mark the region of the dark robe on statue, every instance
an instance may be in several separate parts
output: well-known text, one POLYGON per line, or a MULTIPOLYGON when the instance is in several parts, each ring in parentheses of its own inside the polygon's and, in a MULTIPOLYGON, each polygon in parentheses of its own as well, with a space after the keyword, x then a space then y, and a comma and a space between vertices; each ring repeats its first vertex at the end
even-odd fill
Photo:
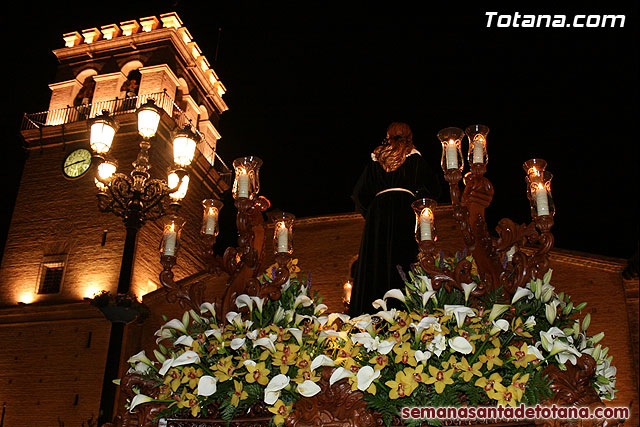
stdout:
POLYGON ((411 264, 417 261, 418 247, 415 237, 416 219, 411 203, 418 198, 426 197, 435 199, 440 195, 439 186, 436 176, 419 153, 414 149, 398 169, 387 173, 378 162, 372 159, 366 166, 353 191, 353 197, 357 208, 366 220, 356 267, 349 311, 352 316, 376 312, 371 304, 375 300, 382 297, 388 290, 394 288, 403 289, 404 285, 397 268, 398 264, 406 272, 411 264))

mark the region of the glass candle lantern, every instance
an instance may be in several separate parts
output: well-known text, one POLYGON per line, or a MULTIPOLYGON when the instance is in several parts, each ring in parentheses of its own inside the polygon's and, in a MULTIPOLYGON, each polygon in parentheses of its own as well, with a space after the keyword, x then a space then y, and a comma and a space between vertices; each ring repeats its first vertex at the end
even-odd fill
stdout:
POLYGON ((165 256, 176 256, 180 245, 180 234, 185 222, 181 217, 174 215, 170 215, 163 218, 163 234, 160 249, 161 254, 165 256))
POLYGON ((456 169, 462 170, 464 166, 464 163, 461 150, 461 142, 465 135, 463 130, 455 127, 448 127, 438 132, 437 136, 442 144, 442 149, 441 166, 444 171, 456 169))
POLYGON ((416 215, 416 239, 419 243, 426 240, 435 242, 437 239, 436 233, 434 212, 437 204, 433 199, 422 198, 412 202, 412 207, 416 215))
POLYGON ((468 161, 470 165, 475 164, 485 164, 488 162, 487 143, 487 136, 489 132, 489 128, 486 126, 478 124, 467 127, 465 131, 469 140, 468 161))
POLYGON ((185 125, 184 127, 176 132, 173 137, 173 142, 174 164, 185 167, 191 164, 195 154, 195 150, 200 137, 192 131, 190 125, 185 125))
POLYGON ((203 215, 203 219, 201 231, 202 234, 207 235, 217 236, 219 233, 219 213, 223 206, 223 204, 220 200, 214 199, 204 199, 202 203, 204 210, 203 215))
POLYGON ((549 171, 543 171, 543 172, 532 177, 529 174, 527 177, 528 197, 530 201, 531 209, 531 214, 533 218, 540 216, 554 216, 555 210, 550 187, 553 176, 549 171))
POLYGON ((106 154, 110 149, 116 132, 118 128, 118 125, 114 118, 110 116, 108 110, 103 110, 102 114, 96 117, 91 121, 90 130, 90 145, 93 151, 98 154, 106 154))
POLYGON ((539 179, 545 171, 547 164, 546 160, 540 159, 530 159, 523 164, 523 169, 524 169, 528 179, 531 181, 539 181, 539 179))
POLYGON ((254 156, 249 156, 234 160, 233 165, 235 172, 235 178, 232 190, 233 197, 236 199, 241 198, 247 198, 252 199, 256 197, 259 192, 259 170, 262 164, 262 160, 254 156))
POLYGON ((148 139, 152 138, 156 134, 161 116, 162 109, 156 105, 154 99, 150 98, 143 105, 138 108, 137 113, 138 132, 143 138, 148 139))
POLYGON ((274 253, 293 253, 292 226, 296 216, 284 212, 275 216, 274 217, 274 236, 273 241, 274 253))
POLYGON ((189 176, 185 174, 181 179, 177 172, 170 172, 167 181, 167 185, 172 189, 178 187, 175 191, 169 194, 169 196, 174 202, 178 202, 184 198, 188 190, 189 180, 189 176))
POLYGON ((346 304, 350 304, 351 297, 353 285, 350 279, 343 285, 344 295, 344 301, 346 304))
POLYGON ((107 181, 111 179, 117 170, 117 166, 115 161, 106 160, 98 165, 97 170, 98 175, 103 181, 107 181))

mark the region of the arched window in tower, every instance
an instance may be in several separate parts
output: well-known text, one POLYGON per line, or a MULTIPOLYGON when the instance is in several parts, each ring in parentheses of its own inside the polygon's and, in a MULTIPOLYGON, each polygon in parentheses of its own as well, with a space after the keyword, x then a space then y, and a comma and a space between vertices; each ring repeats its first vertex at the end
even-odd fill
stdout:
POLYGON ((124 94, 125 99, 122 105, 122 111, 126 111, 135 109, 136 105, 136 101, 135 100, 138 94, 141 79, 141 75, 140 71, 136 69, 129 72, 127 76, 127 80, 123 84, 120 89, 124 94))
POLYGON ((95 87, 95 81, 92 75, 85 78, 81 88, 78 93, 74 99, 74 106, 78 112, 79 119, 83 120, 87 118, 89 111, 89 105, 92 100, 95 87))

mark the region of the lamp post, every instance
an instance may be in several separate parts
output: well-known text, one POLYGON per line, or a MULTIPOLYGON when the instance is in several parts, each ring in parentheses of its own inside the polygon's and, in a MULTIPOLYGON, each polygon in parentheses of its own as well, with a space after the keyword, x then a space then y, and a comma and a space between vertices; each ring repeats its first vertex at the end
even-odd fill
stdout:
MULTIPOLYGON (((186 169, 194 157, 198 136, 187 126, 174 132, 172 136, 174 165, 169 172, 166 180, 151 178, 149 171, 151 167, 149 155, 152 140, 156 135, 162 111, 151 98, 136 110, 138 132, 141 138, 139 152, 129 175, 117 172, 117 162, 108 154, 119 126, 107 110, 90 122, 90 145, 99 162, 95 182, 98 189, 98 206, 101 212, 110 212, 122 218, 126 229, 126 234, 117 289, 117 293, 123 294, 129 293, 138 232, 145 222, 162 217, 169 211, 176 212, 188 189, 189 177, 186 169), (164 207, 169 198, 169 208, 164 207)), ((114 321, 112 326, 102 391, 99 420, 100 423, 111 420, 114 406, 115 386, 112 381, 117 378, 125 323, 114 321)), ((172 249, 165 245, 165 251, 172 249)), ((164 243, 171 245, 171 241, 164 243)))

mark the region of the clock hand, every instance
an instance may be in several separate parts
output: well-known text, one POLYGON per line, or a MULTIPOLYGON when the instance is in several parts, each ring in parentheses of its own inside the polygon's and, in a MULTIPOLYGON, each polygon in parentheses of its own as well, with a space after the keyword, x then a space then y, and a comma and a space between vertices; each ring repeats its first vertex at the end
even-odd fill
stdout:
POLYGON ((85 162, 85 160, 79 160, 81 161, 77 161, 73 163, 71 163, 65 166, 65 168, 66 168, 79 163, 85 162))

